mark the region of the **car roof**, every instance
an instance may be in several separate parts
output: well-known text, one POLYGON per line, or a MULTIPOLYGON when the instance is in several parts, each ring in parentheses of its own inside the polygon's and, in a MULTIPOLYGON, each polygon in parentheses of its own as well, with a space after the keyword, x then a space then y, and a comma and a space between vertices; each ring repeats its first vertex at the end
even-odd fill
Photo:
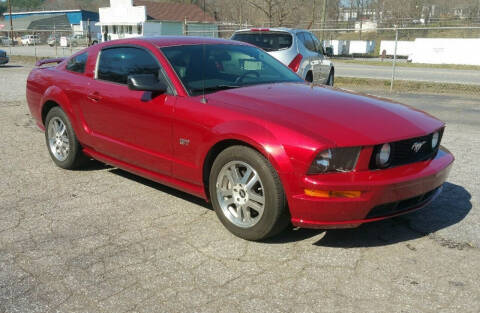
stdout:
POLYGON ((309 30, 305 29, 300 29, 281 27, 276 27, 272 28, 264 27, 266 28, 261 27, 263 28, 253 28, 243 29, 235 31, 235 33, 246 32, 286 32, 294 34, 300 32, 309 32, 309 30))
POLYGON ((210 45, 215 44, 245 45, 251 46, 249 44, 237 41, 217 38, 204 37, 182 36, 156 36, 152 37, 137 37, 125 39, 122 39, 104 42, 99 44, 101 47, 102 45, 109 46, 113 44, 113 43, 117 45, 128 44, 133 44, 141 42, 147 42, 152 44, 158 47, 177 46, 182 45, 193 45, 206 44, 210 45))

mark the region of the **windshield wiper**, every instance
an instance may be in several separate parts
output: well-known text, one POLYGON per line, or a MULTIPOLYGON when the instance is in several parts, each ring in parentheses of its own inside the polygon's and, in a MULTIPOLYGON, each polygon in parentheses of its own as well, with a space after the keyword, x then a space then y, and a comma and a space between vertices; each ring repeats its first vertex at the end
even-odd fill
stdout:
POLYGON ((223 90, 232 89, 242 87, 238 85, 217 85, 215 86, 207 86, 209 87, 191 89, 190 88, 191 92, 199 92, 203 91, 207 92, 211 92, 223 90))

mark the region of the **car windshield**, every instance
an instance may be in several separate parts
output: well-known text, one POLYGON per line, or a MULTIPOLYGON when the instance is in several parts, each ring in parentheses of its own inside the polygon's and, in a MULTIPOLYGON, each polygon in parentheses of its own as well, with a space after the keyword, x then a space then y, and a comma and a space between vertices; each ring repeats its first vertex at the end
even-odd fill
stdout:
POLYGON ((289 33, 283 32, 263 32, 240 32, 233 35, 232 39, 235 40, 244 42, 249 43, 261 48, 266 51, 276 51, 288 48, 292 46, 292 37, 289 33))
POLYGON ((206 92, 213 92, 227 89, 260 84, 287 82, 303 82, 303 80, 281 63, 263 51, 255 47, 240 45, 218 44, 206 44, 204 45, 184 45, 160 48, 161 49, 185 87, 191 95, 197 95, 206 92))

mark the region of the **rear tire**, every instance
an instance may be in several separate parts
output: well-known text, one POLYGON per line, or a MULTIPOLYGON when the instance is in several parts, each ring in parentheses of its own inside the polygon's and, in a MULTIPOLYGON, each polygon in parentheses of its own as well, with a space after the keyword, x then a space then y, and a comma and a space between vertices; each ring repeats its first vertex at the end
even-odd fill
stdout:
POLYGON ((209 178, 209 191, 212 204, 219 219, 230 232, 243 239, 257 241, 273 236, 284 230, 290 221, 283 188, 277 173, 265 157, 255 150, 244 146, 232 146, 221 152, 214 161, 209 178))
POLYGON ((77 139, 70 121, 64 111, 60 107, 56 106, 51 109, 48 113, 45 120, 45 137, 48 151, 52 159, 56 165, 64 169, 74 169, 80 167, 87 159, 83 153, 80 144, 77 139))

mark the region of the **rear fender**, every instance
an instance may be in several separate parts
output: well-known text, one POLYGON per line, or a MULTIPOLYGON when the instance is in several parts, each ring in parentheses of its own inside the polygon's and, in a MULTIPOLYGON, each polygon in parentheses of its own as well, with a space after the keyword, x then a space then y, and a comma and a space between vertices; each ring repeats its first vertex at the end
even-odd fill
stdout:
MULTIPOLYGON (((40 114, 42 114, 44 106, 47 102, 52 101, 58 104, 67 115, 73 127, 76 134, 80 133, 79 132, 80 126, 77 120, 73 111, 73 108, 68 98, 64 92, 58 87, 54 85, 48 87, 42 97, 41 102, 42 104, 40 108, 40 114)), ((45 121, 42 120, 43 125, 45 121)))
POLYGON ((310 71, 312 71, 312 76, 313 74, 313 72, 312 67, 310 61, 304 61, 301 63, 306 62, 303 64, 306 64, 302 68, 301 78, 305 80, 306 78, 307 73, 310 71))

